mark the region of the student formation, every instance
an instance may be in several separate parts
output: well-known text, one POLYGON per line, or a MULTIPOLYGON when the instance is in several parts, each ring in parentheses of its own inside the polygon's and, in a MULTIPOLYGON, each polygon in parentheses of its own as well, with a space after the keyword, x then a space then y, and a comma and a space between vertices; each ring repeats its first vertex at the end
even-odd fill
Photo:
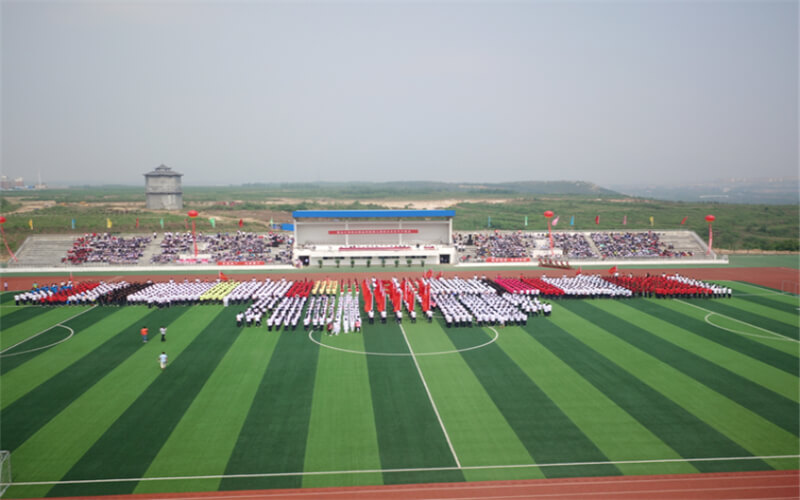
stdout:
POLYGON ((236 326, 273 330, 316 329, 332 335, 361 331, 364 322, 416 321, 419 312, 428 322, 439 316, 447 327, 525 325, 531 317, 551 315, 553 299, 621 299, 633 297, 670 298, 714 298, 731 297, 731 289, 678 274, 644 275, 639 276, 615 274, 608 276, 586 274, 532 277, 455 277, 432 276, 428 274, 419 278, 322 280, 252 279, 247 281, 186 279, 161 282, 117 282, 71 281, 41 286, 13 295, 16 305, 95 305, 111 306, 138 305, 156 308, 191 305, 216 304, 241 309, 236 315, 236 326))

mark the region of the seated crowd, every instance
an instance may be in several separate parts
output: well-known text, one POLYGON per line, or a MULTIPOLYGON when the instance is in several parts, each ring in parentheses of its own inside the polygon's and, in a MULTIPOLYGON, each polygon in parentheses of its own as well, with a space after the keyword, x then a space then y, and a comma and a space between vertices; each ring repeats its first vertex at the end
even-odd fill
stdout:
POLYGON ((628 258, 651 257, 680 257, 691 256, 693 252, 681 251, 676 251, 672 245, 667 245, 660 241, 658 234, 651 231, 646 232, 606 233, 590 233, 591 238, 603 258, 628 258))
POLYGON ((151 263, 176 263, 181 255, 192 255, 194 251, 194 243, 198 244, 198 253, 209 254, 212 262, 229 262, 233 263, 252 261, 263 262, 267 264, 290 264, 292 260, 292 252, 293 236, 283 233, 270 233, 262 235, 250 232, 238 231, 234 234, 224 233, 211 234, 197 233, 194 238, 191 232, 178 233, 166 232, 160 246, 160 252, 151 258, 151 263))
POLYGON ((293 236, 283 233, 270 233, 262 235, 250 232, 238 231, 234 234, 218 234, 211 237, 206 247, 206 252, 212 254, 212 259, 217 262, 229 262, 262 261, 266 263, 280 263, 287 264, 292 262, 292 252, 293 236))
POLYGON ((462 262, 485 262, 492 259, 519 259, 530 258, 532 250, 536 248, 534 233, 513 232, 509 233, 496 232, 487 234, 479 233, 454 233, 453 238, 457 250, 462 254, 460 258, 462 262))
POLYGON ((67 255, 62 258, 62 262, 75 265, 100 263, 107 264, 136 264, 143 255, 144 250, 151 241, 150 237, 134 237, 126 238, 119 236, 113 236, 108 233, 91 233, 78 238, 74 241, 71 249, 67 251, 67 255))
POLYGON ((586 259, 593 259, 599 257, 585 237, 583 233, 562 233, 553 233, 554 246, 561 249, 564 255, 569 258, 586 259))
MULTIPOLYGON (((204 245, 208 238, 201 233, 197 233, 194 238, 191 232, 165 232, 162 240, 160 244, 160 252, 152 256, 150 260, 151 263, 162 264, 173 263, 177 261, 180 255, 193 254, 195 242, 199 246, 204 245)), ((157 235, 154 232, 154 240, 157 235)))

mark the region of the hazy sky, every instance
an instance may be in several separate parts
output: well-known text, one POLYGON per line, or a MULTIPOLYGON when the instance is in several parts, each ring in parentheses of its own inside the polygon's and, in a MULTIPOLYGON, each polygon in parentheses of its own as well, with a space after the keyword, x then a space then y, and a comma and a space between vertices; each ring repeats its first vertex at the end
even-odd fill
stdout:
POLYGON ((798 172, 798 2, 741 1, 511 2, 185 2, 54 2, 2 0, 2 174, 34 182, 39 171, 46 183, 144 183, 142 175, 163 163, 184 174, 184 184, 234 184, 275 181, 424 180, 480 182, 527 180, 585 180, 601 184, 705 180, 726 176, 796 176, 798 172))

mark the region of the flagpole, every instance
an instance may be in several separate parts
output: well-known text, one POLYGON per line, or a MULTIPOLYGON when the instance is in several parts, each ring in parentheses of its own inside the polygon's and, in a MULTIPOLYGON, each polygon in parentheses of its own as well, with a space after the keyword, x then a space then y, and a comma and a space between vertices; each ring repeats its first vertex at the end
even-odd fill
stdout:
POLYGON ((712 250, 712 240, 713 236, 712 229, 712 224, 715 220, 715 216, 710 214, 705 217, 705 219, 708 223, 709 228, 708 245, 706 255, 710 255, 712 250))
POLYGON ((198 250, 196 240, 196 232, 195 219, 198 215, 198 212, 195 210, 190 210, 187 214, 192 220, 192 233, 194 250, 195 262, 197 258, 198 250))
POLYGON ((553 255, 554 253, 554 243, 552 233, 551 219, 554 214, 551 210, 546 210, 543 214, 547 220, 548 224, 548 231, 550 246, 550 254, 553 255))
POLYGON ((5 234, 3 226, 6 221, 6 219, 4 216, 0 216, 0 234, 2 234, 2 236, 3 242, 8 252, 16 263, 17 259, 15 255, 11 250, 6 240, 5 234))

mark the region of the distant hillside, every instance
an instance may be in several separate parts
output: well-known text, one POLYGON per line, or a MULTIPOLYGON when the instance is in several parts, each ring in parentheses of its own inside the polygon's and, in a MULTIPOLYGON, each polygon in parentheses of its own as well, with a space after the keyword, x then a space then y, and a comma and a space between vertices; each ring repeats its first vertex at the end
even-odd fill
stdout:
MULTIPOLYGON (((321 199, 346 200, 439 200, 453 198, 466 199, 509 198, 532 196, 582 196, 598 198, 623 196, 618 193, 588 182, 574 181, 527 181, 500 183, 457 183, 414 181, 392 182, 349 182, 261 183, 221 186, 201 186, 183 185, 184 202, 235 200, 259 202, 282 199, 317 200, 321 199)), ((24 191, 3 191, 2 196, 9 199, 20 198, 31 200, 52 200, 65 203, 76 202, 145 202, 144 186, 83 186, 66 188, 24 191)))
POLYGON ((456 183, 413 181, 399 181, 398 182, 298 183, 250 184, 242 186, 247 189, 257 188, 267 191, 273 196, 300 197, 312 195, 333 198, 370 198, 423 199, 449 197, 463 197, 468 196, 482 197, 528 195, 579 195, 597 197, 621 196, 617 192, 603 188, 593 183, 578 181, 526 181, 503 183, 456 183))
POLYGON ((800 184, 797 177, 787 178, 722 179, 711 182, 668 185, 637 184, 625 185, 614 185, 610 187, 626 195, 671 201, 688 201, 757 204, 798 204, 800 195, 800 184))

